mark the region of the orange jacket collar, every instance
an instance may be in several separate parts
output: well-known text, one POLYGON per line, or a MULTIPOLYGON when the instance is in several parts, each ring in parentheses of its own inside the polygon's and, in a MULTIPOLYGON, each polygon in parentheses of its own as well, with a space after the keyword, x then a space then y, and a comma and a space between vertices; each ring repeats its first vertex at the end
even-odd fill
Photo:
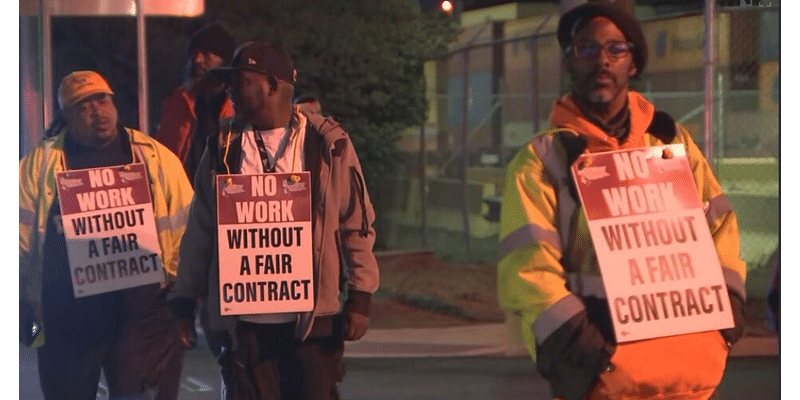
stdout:
POLYGON ((566 94, 556 101, 550 120, 553 127, 573 130, 587 140, 587 151, 592 152, 608 151, 629 148, 644 147, 644 134, 651 123, 655 110, 655 106, 641 94, 633 91, 628 91, 628 104, 631 116, 631 131, 626 141, 620 144, 616 138, 610 136, 603 130, 591 122, 579 107, 571 94, 566 94))

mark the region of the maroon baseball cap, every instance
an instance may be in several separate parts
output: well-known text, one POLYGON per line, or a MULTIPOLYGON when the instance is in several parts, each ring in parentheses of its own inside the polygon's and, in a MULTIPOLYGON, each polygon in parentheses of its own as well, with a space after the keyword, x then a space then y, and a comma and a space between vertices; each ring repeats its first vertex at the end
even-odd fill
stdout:
POLYGON ((246 70, 263 74, 267 76, 271 76, 294 85, 296 78, 296 74, 291 59, 287 53, 278 48, 272 43, 268 41, 252 41, 242 44, 234 53, 230 65, 226 67, 217 68, 210 71, 212 75, 225 82, 230 83, 232 73, 238 71, 246 70))

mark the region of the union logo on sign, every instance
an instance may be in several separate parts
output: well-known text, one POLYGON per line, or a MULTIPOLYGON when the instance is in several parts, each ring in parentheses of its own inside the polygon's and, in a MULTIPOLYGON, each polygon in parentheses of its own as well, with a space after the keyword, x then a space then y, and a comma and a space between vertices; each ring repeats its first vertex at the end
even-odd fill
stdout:
POLYGON ((143 178, 142 174, 138 172, 130 172, 120 171, 119 174, 122 183, 126 183, 132 181, 138 180, 143 178))
POLYGON ((577 172, 583 183, 587 184, 591 181, 604 178, 610 176, 608 172, 606 166, 598 166, 594 167, 585 167, 577 172))
POLYGON ((59 181, 63 189, 68 189, 82 186, 84 184, 83 183, 82 179, 78 178, 63 178, 59 181))
POLYGON ((223 196, 227 196, 235 194, 243 193, 245 192, 243 184, 235 184, 231 183, 229 184, 223 188, 222 192, 223 196))

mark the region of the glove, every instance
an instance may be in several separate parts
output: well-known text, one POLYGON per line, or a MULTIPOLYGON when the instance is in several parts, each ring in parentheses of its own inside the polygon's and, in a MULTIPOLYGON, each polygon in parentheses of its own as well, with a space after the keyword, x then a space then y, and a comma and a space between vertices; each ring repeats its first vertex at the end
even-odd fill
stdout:
POLYGON ((348 298, 345 304, 344 311, 345 321, 344 340, 351 341, 357 340, 364 336, 368 329, 370 320, 369 315, 372 293, 355 290, 348 292, 348 298))
POLYGON ((582 311, 574 316, 546 338, 543 343, 536 345, 537 363, 537 371, 550 382, 553 396, 559 398, 567 400, 576 400, 583 399, 594 386, 600 374, 604 371, 613 367, 609 361, 615 350, 615 346, 607 342, 598 328, 589 321, 586 311, 582 311))
POLYGON ((195 325, 193 320, 183 319, 178 319, 178 325, 180 336, 181 342, 185 349, 195 349, 197 342, 197 335, 195 325))
POLYGON ((357 312, 346 312, 347 320, 347 330, 345 334, 345 340, 349 341, 353 341, 361 339, 364 336, 368 329, 370 320, 368 316, 357 312))
POLYGON ((729 289, 729 294, 732 311, 734 322, 734 327, 726 329, 720 330, 720 332, 725 340, 729 350, 732 349, 733 345, 744 335, 744 301, 737 295, 729 289))

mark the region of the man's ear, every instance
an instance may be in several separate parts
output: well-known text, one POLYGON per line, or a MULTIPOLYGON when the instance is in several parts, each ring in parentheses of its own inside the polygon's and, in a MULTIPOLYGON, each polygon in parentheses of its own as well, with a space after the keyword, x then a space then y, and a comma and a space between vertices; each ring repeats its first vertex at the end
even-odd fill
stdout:
POLYGON ((635 63, 631 63, 629 71, 629 77, 632 77, 636 75, 638 71, 638 70, 636 67, 635 63))
POLYGON ((265 76, 264 78, 264 82, 267 88, 267 93, 270 97, 271 96, 276 93, 278 89, 279 81, 275 78, 271 76, 265 76))

